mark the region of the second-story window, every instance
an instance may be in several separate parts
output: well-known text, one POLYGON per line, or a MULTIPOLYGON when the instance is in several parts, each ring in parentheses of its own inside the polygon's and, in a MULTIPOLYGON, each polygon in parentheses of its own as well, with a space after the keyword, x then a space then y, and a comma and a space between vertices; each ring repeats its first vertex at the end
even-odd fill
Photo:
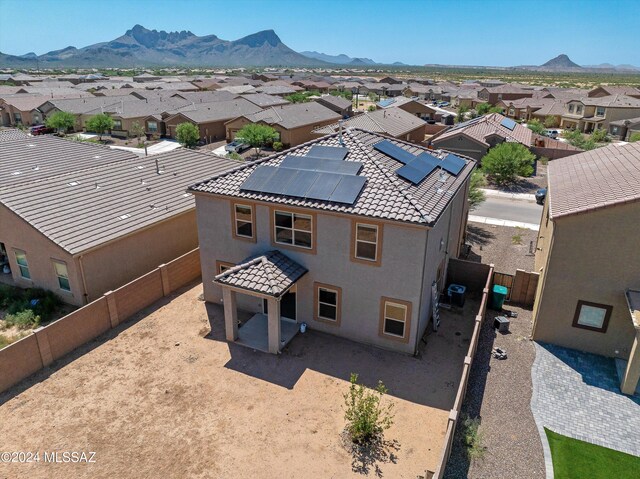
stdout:
POLYGON ((355 258, 376 262, 378 255, 378 226, 360 223, 356 223, 355 252, 355 258))
POLYGON ((239 237, 250 238, 254 238, 254 223, 252 207, 247 205, 234 204, 235 235, 239 237))
POLYGON ((574 111, 574 106, 573 104, 569 104, 568 109, 569 113, 573 113, 574 111))
POLYGON ((312 248, 313 223, 312 216, 303 214, 275 210, 274 213, 274 234, 275 242, 281 244, 298 246, 298 247, 310 249, 312 248))
POLYGON ((583 107, 580 105, 576 105, 576 114, 582 114, 583 110, 583 107))
POLYGON ((603 107, 597 107, 596 110, 596 116, 603 117, 605 116, 605 108, 603 107))

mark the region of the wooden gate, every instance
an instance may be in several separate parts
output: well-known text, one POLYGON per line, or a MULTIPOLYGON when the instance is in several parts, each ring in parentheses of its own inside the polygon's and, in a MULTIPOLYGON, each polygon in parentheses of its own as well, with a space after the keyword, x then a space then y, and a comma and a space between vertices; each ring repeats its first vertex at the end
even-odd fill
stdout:
POLYGON ((515 276, 511 297, 511 301, 515 303, 521 304, 524 306, 532 306, 535 300, 535 296, 539 279, 539 274, 518 269, 515 276))
POLYGON ((503 286, 507 288, 507 292, 506 301, 510 301, 511 299, 512 292, 514 281, 514 275, 504 273, 494 272, 493 284, 503 286))

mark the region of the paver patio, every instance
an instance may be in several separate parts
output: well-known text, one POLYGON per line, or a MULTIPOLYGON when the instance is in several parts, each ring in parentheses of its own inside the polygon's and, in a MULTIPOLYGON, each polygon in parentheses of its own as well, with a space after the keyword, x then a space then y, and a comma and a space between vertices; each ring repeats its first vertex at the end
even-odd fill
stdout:
MULTIPOLYGON (((621 393, 613 359, 543 343, 536 343, 536 358, 532 369, 533 391, 531 406, 539 430, 544 437, 542 428, 546 427, 560 434, 634 455, 640 456, 640 398, 626 396, 621 393)), ((547 441, 543 436, 543 443, 547 465, 547 477, 554 477, 549 474, 551 465, 547 441)))
POLYGON ((23 478, 154 478, 158 477, 195 478, 296 478, 303 477, 336 478, 374 476, 378 472, 389 478, 412 478, 434 468, 440 454, 447 420, 459 382, 463 360, 467 350, 477 303, 468 300, 464 315, 443 311, 443 325, 438 333, 431 335, 421 357, 414 358, 311 331, 295 337, 282 355, 274 356, 224 341, 223 308, 196 300, 202 285, 195 285, 163 300, 135 317, 130 323, 113 330, 0 396, 0 450, 47 451, 96 451, 96 464, 0 464, 0 477, 23 478), (372 386, 381 378, 391 391, 387 399, 395 404, 395 423, 385 436, 395 444, 373 457, 354 458, 344 449, 340 435, 344 426, 342 394, 347 391, 350 372, 359 372, 364 383, 372 386))

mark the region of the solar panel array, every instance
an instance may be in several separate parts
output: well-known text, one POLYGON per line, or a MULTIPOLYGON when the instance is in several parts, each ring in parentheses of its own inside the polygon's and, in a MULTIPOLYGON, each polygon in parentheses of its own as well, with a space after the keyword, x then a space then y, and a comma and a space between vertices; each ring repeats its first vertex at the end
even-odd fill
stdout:
POLYGON ((331 201, 340 203, 353 204, 362 190, 366 182, 366 178, 361 176, 333 173, 264 165, 257 167, 241 186, 242 190, 273 194, 278 194, 316 200, 331 201))
POLYGON ((423 152, 416 156, 410 153, 387 140, 384 140, 374 145, 375 149, 392 158, 404 164, 405 165, 395 171, 397 175, 417 185, 422 181, 437 168, 441 168, 455 176, 459 174, 466 165, 466 161, 452 154, 448 154, 442 159, 426 152, 423 152))
POLYGON ((362 163, 353 161, 343 161, 349 152, 348 148, 313 145, 306 156, 287 155, 278 166, 265 165, 257 167, 241 186, 241 190, 290 196, 308 199, 328 201, 350 204, 354 203, 362 190, 366 182, 366 177, 357 176, 363 167, 362 163))
POLYGON ((502 120, 501 125, 502 126, 510 130, 513 130, 516 124, 517 123, 513 120, 509 118, 506 118, 502 120))

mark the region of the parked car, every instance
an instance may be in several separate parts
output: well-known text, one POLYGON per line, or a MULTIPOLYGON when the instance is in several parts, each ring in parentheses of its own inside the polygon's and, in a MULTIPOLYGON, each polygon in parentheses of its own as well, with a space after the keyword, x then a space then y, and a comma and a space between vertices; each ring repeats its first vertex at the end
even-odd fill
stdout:
POLYGON ((557 139, 558 135, 558 131, 556 130, 546 130, 546 136, 551 138, 553 139, 557 139))
POLYGON ((229 152, 233 152, 240 153, 250 148, 250 145, 238 140, 234 140, 234 141, 230 143, 225 146, 225 151, 229 152))
POLYGON ((33 137, 34 136, 53 133, 55 129, 46 127, 46 125, 38 125, 36 126, 32 126, 30 129, 30 133, 33 137))
POLYGON ((543 205, 545 201, 547 192, 547 188, 541 188, 536 191, 535 196, 535 197, 537 204, 543 205))

